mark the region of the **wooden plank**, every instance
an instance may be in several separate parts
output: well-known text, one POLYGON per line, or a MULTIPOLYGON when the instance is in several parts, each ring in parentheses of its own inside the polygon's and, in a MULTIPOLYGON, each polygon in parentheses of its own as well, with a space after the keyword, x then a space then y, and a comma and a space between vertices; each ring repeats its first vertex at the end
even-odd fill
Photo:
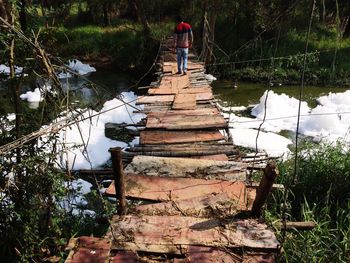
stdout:
POLYGON ((209 108, 197 108, 193 110, 172 110, 162 107, 164 108, 153 108, 148 114, 148 116, 157 117, 164 117, 172 115, 193 116, 215 115, 219 115, 220 113, 217 108, 213 107, 209 108))
POLYGON ((135 156, 130 164, 125 168, 125 172, 128 173, 150 175, 168 176, 175 177, 181 177, 212 178, 221 178, 243 180, 245 179, 246 166, 240 162, 226 161, 220 161, 206 160, 183 158, 157 157, 151 156, 135 156))
POLYGON ((192 110, 196 108, 196 98, 197 94, 177 94, 175 97, 172 107, 172 109, 185 110, 192 110))
POLYGON ((204 65, 198 63, 194 63, 188 62, 187 68, 189 69, 187 70, 200 70, 204 69, 204 65))
POLYGON ((216 141, 224 139, 224 136, 218 131, 160 131, 146 130, 140 132, 140 144, 162 144, 167 143, 171 144, 176 143, 193 142, 216 141))
POLYGON ((208 93, 204 93, 196 94, 196 99, 197 101, 201 101, 212 100, 214 98, 211 92, 206 92, 208 93))
MULTIPOLYGON (((176 178, 142 175, 138 175, 129 173, 125 174, 126 196, 130 198, 159 201, 175 201, 194 198, 205 195, 214 194, 219 194, 226 193, 229 199, 235 199, 242 207, 246 202, 246 188, 244 182, 235 182, 224 180, 209 180, 190 178, 176 178)), ((115 196, 115 186, 113 181, 104 194, 115 196)))
MULTIPOLYGON (((254 253, 247 251, 242 252, 234 251, 236 252, 230 251, 224 248, 207 247, 201 246, 188 246, 186 250, 186 258, 185 263, 197 263, 201 262, 210 263, 214 263, 218 262, 223 263, 271 263, 276 262, 273 253, 254 252, 254 253)), ((179 263, 183 261, 181 261, 173 263, 179 263)))
POLYGON ((219 115, 213 116, 207 117, 209 116, 184 116, 180 115, 178 116, 168 116, 160 118, 153 117, 151 116, 147 118, 146 128, 160 128, 172 130, 198 129, 213 128, 226 128, 228 125, 226 121, 223 117, 219 115))
POLYGON ((172 88, 181 89, 188 87, 190 83, 189 80, 189 75, 174 75, 171 81, 172 85, 172 88))
MULTIPOLYGON (((201 86, 197 87, 185 88, 173 87, 169 82, 165 82, 165 83, 162 81, 159 87, 153 87, 148 89, 148 94, 153 95, 167 95, 180 93, 193 94, 198 94, 202 93, 207 95, 202 95, 211 98, 209 94, 210 93, 212 93, 212 90, 210 86, 205 87, 201 86)), ((205 97, 203 98, 200 97, 201 100, 205 99, 205 97)))
MULTIPOLYGON (((144 113, 148 114, 151 112, 169 111, 171 110, 171 105, 161 105, 149 104, 145 104, 144 106, 144 110, 140 111, 135 111, 138 113, 144 113)), ((194 110, 203 109, 212 109, 217 108, 211 104, 197 104, 196 109, 194 110)), ((200 115, 202 114, 198 114, 196 115, 200 115)), ((202 115, 206 115, 208 114, 204 114, 202 115)))
MULTIPOLYGON (((207 219, 190 217, 170 216, 124 216, 126 217, 113 216, 111 227, 115 238, 111 247, 123 250, 123 243, 133 243, 137 246, 142 244, 147 250, 147 245, 154 245, 167 246, 187 246, 192 245, 233 248, 240 247, 258 249, 277 252, 279 243, 272 231, 268 229, 266 225, 254 220, 243 220, 235 221, 231 220, 207 219)), ((163 253, 170 253, 167 250, 163 253)), ((146 252, 153 252, 148 250, 146 252)))
MULTIPOLYGON (((128 152, 150 151, 218 151, 221 149, 232 149, 237 150, 236 146, 235 146, 231 143, 208 142, 207 142, 200 142, 192 144, 182 143, 167 144, 155 145, 136 145, 126 150, 130 151, 128 152)), ((245 165, 249 165, 247 164, 245 163, 245 165)))
MULTIPOLYGON (((208 217, 214 217, 220 214, 221 216, 225 215, 232 216, 236 213, 247 210, 247 204, 245 198, 230 197, 228 193, 212 193, 207 195, 197 197, 193 197, 189 199, 180 200, 163 202, 154 204, 141 205, 136 207, 136 211, 145 215, 181 215, 185 216, 208 217)), ((244 194, 241 196, 244 197, 244 194)))
POLYGON ((103 261, 103 263, 107 262, 112 263, 138 263, 140 262, 139 257, 135 252, 129 251, 112 251, 114 252, 113 255, 110 255, 110 261, 103 261))
POLYGON ((214 155, 210 155, 198 156, 192 157, 195 159, 213 160, 220 161, 229 161, 229 159, 226 154, 218 154, 214 155))
MULTIPOLYGON (((197 88, 186 88, 179 90, 179 93, 190 94, 198 94, 203 93, 207 94, 212 93, 212 91, 210 87, 199 87, 197 88)), ((208 94, 207 96, 209 96, 208 94)))
POLYGON ((148 89, 148 94, 151 95, 168 95, 175 94, 179 93, 179 89, 178 88, 166 87, 160 87, 158 88, 152 88, 148 89))
POLYGON ((143 113, 148 114, 151 112, 156 111, 166 111, 171 110, 171 105, 157 105, 151 104, 148 104, 144 105, 144 108, 143 113))
POLYGON ((169 103, 173 102, 174 98, 174 95, 160 95, 158 96, 144 96, 138 97, 136 104, 154 104, 169 103))
POLYGON ((170 66, 176 66, 177 65, 176 62, 172 62, 167 61, 163 62, 163 65, 170 66))
POLYGON ((71 251, 68 257, 65 262, 68 263, 93 262, 107 262, 109 255, 109 251, 111 247, 111 243, 110 240, 102 238, 83 236, 72 240, 74 241, 69 243, 74 243, 72 247, 70 247, 71 251))
POLYGON ((176 73, 177 69, 177 63, 169 63, 167 64, 163 64, 163 72, 166 73, 168 72, 172 74, 176 73))

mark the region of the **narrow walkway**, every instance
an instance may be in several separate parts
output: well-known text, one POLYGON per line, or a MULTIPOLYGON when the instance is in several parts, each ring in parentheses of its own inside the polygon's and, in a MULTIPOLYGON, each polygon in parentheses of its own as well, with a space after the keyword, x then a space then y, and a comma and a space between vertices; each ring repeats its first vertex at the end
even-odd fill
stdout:
MULTIPOLYGON (((137 104, 144 105, 144 112, 147 116, 145 127, 140 133, 140 144, 128 150, 127 155, 134 157, 124 170, 125 178, 126 197, 131 200, 142 200, 141 205, 130 205, 126 216, 114 216, 110 229, 104 238, 81 237, 71 240, 69 247, 71 252, 66 262, 101 262, 273 262, 279 244, 274 234, 265 224, 253 219, 249 215, 257 189, 246 185, 247 164, 241 160, 242 155, 225 134, 229 125, 216 106, 211 87, 206 79, 204 66, 200 63, 189 60, 188 75, 175 75, 177 69, 175 55, 170 50, 170 41, 164 45, 161 58, 162 72, 157 87, 148 88, 148 95, 138 98, 137 104)), ((107 195, 115 196, 114 181, 106 191, 107 195)))

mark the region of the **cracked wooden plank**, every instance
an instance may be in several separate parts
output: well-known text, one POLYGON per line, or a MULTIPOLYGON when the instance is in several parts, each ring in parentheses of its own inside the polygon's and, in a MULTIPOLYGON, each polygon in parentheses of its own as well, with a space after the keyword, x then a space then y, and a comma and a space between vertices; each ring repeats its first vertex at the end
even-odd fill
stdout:
POLYGON ((188 199, 174 201, 170 201, 153 204, 141 205, 135 207, 136 211, 144 215, 180 215, 184 216, 207 217, 213 217, 216 215, 220 214, 221 216, 226 214, 232 216, 237 213, 243 211, 248 211, 248 209, 244 189, 240 197, 238 192, 238 195, 232 196, 232 193, 229 194, 225 192, 223 193, 212 193, 205 195, 197 197, 192 197, 188 199))
MULTIPOLYGON (((246 188, 244 182, 235 182, 223 180, 209 180, 190 178, 174 178, 154 176, 140 175, 125 173, 125 180, 126 196, 130 198, 159 201, 167 201, 171 200, 174 201, 193 198, 205 195, 226 193, 230 199, 234 199, 243 206, 246 202, 246 188)), ((108 187, 105 193, 112 196, 115 195, 115 187, 114 182, 108 187)))
POLYGON ((218 131, 158 131, 146 130, 140 132, 140 144, 167 144, 180 143, 197 142, 212 141, 216 141, 224 139, 224 136, 218 131))
POLYGON ((153 175, 176 177, 183 177, 210 178, 233 179, 240 180, 245 180, 246 166, 240 162, 224 161, 203 160, 199 159, 179 158, 160 157, 148 156, 135 156, 130 164, 125 169, 126 173, 153 175))
POLYGON ((146 128, 161 128, 171 130, 199 129, 212 128, 227 128, 228 124, 223 116, 219 115, 209 116, 211 117, 205 116, 190 116, 176 115, 174 116, 157 117, 149 116, 147 119, 146 128))
POLYGON ((196 108, 196 100, 197 94, 176 94, 175 97, 172 107, 172 109, 181 110, 192 110, 196 108))
POLYGON ((137 105, 142 104, 167 104, 172 103, 174 99, 174 95, 159 95, 157 96, 144 96, 138 97, 138 98, 136 102, 137 105))
POLYGON ((279 243, 274 234, 266 225, 251 219, 235 221, 231 219, 212 219, 176 216, 123 216, 125 217, 113 216, 111 227, 114 234, 113 248, 124 249, 124 244, 127 243, 144 246, 143 251, 154 252, 147 249, 147 245, 160 246, 158 252, 171 253, 167 248, 173 248, 179 246, 183 248, 191 245, 234 248, 235 247, 241 247, 255 249, 260 249, 264 251, 272 251, 277 252, 279 243))

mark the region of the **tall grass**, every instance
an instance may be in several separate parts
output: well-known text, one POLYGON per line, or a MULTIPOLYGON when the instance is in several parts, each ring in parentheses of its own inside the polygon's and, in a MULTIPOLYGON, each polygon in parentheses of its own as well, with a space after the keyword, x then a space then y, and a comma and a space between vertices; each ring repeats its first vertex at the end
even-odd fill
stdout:
MULTIPOLYGON (((278 192, 272 195, 272 200, 269 204, 269 212, 265 212, 265 216, 272 224, 282 218, 282 205, 286 200, 287 208, 287 219, 293 221, 312 221, 316 222, 316 228, 310 231, 292 231, 287 233, 283 246, 284 250, 283 260, 286 262, 350 262, 350 153, 346 144, 339 142, 335 144, 313 144, 309 143, 305 144, 298 156, 298 162, 297 183, 294 185, 294 169, 293 160, 287 161, 279 165, 281 174, 279 181, 285 184, 290 192, 285 201, 282 194, 278 192)), ((283 233, 279 233, 281 238, 283 233)))
POLYGON ((56 40, 56 43, 62 55, 68 55, 73 54, 77 56, 82 56, 96 58, 103 56, 108 56, 113 58, 116 60, 128 61, 133 62, 137 57, 136 52, 132 52, 138 49, 141 41, 138 33, 138 29, 131 26, 126 25, 118 27, 110 27, 104 28, 97 26, 93 26, 84 26, 68 29, 64 27, 59 27, 52 32, 56 40))

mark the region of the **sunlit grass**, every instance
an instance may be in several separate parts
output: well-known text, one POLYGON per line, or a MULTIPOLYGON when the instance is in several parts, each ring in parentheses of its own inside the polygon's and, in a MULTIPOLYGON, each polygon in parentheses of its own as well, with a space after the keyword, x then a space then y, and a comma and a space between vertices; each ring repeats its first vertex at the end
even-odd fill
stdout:
MULTIPOLYGON (((286 202, 287 206, 286 215, 288 221, 312 221, 316 222, 316 226, 313 230, 307 231, 300 231, 294 230, 287 233, 284 245, 284 258, 286 262, 350 262, 350 153, 344 143, 331 144, 306 144, 298 155, 298 171, 295 184, 294 181, 294 160, 292 159, 279 165, 280 171, 279 181, 285 184, 289 192, 286 202)), ((282 192, 275 192, 272 196, 271 201, 265 214, 265 218, 273 225, 275 221, 279 221, 283 218, 282 208, 284 201, 282 192)), ((282 233, 279 231, 279 237, 282 238, 282 233)))

